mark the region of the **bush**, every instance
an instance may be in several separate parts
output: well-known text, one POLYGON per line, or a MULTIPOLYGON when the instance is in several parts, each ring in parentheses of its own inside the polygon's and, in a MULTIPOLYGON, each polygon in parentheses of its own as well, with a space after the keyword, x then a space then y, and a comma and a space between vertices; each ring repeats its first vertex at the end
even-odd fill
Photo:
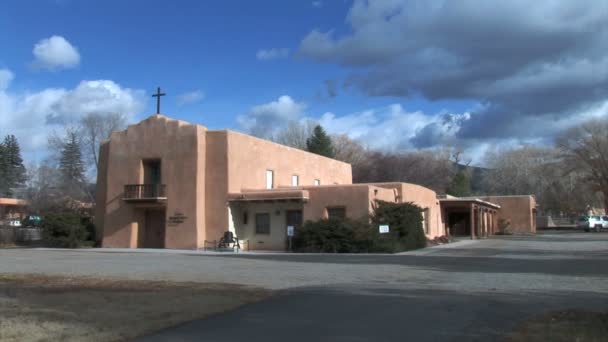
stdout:
POLYGON ((397 204, 386 202, 377 202, 377 206, 371 219, 372 225, 368 219, 360 220, 346 220, 326 219, 315 221, 307 221, 302 227, 297 229, 292 242, 293 251, 300 252, 351 253, 392 253, 426 247, 426 239, 422 227, 422 209, 410 203, 397 204), (379 234, 378 224, 389 224, 390 232, 386 234, 379 234))
POLYGON ((422 208, 412 203, 396 203, 381 201, 376 201, 376 207, 372 219, 372 223, 377 226, 383 224, 389 225, 390 229, 390 233, 381 235, 390 235, 395 248, 399 250, 411 250, 426 247, 426 237, 424 233, 423 226, 422 208))
POLYGON ((369 225, 363 222, 350 220, 325 219, 317 221, 307 221, 302 227, 298 228, 292 242, 294 251, 303 252, 349 253, 365 252, 371 243, 369 236, 369 225))
POLYGON ((92 237, 89 231, 90 227, 87 228, 86 219, 77 213, 70 211, 63 211, 65 212, 51 213, 45 216, 42 223, 43 233, 44 238, 47 244, 54 247, 70 248, 74 248, 91 245, 89 238, 94 238, 94 234, 92 237))

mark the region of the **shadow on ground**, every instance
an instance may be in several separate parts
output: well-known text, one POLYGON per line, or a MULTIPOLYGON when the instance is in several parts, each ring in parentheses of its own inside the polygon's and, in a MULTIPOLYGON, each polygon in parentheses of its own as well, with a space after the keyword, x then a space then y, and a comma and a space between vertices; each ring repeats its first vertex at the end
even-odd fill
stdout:
POLYGON ((137 340, 141 342, 176 341, 238 341, 242 340, 263 341, 461 341, 484 341, 501 340, 517 323, 539 314, 559 309, 582 308, 589 310, 605 310, 608 305, 608 296, 593 293, 577 292, 575 299, 570 292, 548 294, 538 293, 511 294, 497 293, 469 293, 446 291, 402 290, 379 288, 367 288, 359 289, 343 287, 330 289, 312 288, 295 290, 283 295, 205 320, 195 321, 137 340))

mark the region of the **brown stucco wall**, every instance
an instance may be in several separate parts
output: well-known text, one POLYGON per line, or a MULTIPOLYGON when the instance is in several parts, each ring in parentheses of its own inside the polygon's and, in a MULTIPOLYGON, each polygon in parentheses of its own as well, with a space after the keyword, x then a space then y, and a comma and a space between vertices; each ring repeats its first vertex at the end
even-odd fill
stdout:
POLYGON ((205 162, 204 151, 199 151, 205 144, 205 127, 167 118, 161 115, 154 115, 136 125, 129 126, 127 130, 113 133, 107 144, 107 160, 101 164, 100 172, 101 186, 105 182, 106 187, 105 194, 102 188, 100 211, 104 217, 102 221, 104 240, 103 247, 137 247, 144 229, 143 208, 133 203, 122 201, 124 185, 143 183, 142 159, 161 159, 161 182, 167 185, 166 191, 168 200, 165 207, 167 219, 179 213, 186 216, 184 223, 166 223, 165 248, 196 248, 201 237, 196 236, 205 229, 200 218, 205 213, 204 198, 197 196, 197 191, 204 191, 204 168, 199 167, 205 162))
POLYGON ((268 141, 244 134, 232 131, 226 131, 229 153, 228 158, 229 166, 228 175, 229 183, 228 188, 229 192, 236 192, 246 189, 265 189, 265 170, 274 170, 274 188, 291 187, 291 175, 299 175, 299 186, 314 185, 314 179, 320 179, 321 185, 340 184, 352 184, 352 173, 350 164, 268 141))
POLYGON ((504 219, 508 220, 512 223, 509 228, 512 232, 516 233, 525 234, 536 233, 535 210, 536 206, 536 202, 534 197, 530 195, 524 195, 520 196, 496 196, 478 197, 482 200, 494 203, 500 205, 501 207, 498 211, 497 220, 504 219))

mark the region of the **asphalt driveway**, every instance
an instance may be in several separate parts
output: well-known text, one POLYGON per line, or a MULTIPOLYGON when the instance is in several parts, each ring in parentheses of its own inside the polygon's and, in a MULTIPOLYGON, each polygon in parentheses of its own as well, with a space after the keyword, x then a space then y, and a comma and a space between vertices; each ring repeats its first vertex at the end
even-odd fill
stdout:
POLYGON ((151 336, 142 337, 139 341, 237 341, 245 339, 259 341, 403 341, 498 340, 519 321, 551 310, 573 308, 597 310, 608 310, 608 234, 552 232, 530 237, 496 237, 485 240, 455 244, 398 255, 315 255, 267 254, 210 255, 192 252, 150 251, 143 253, 106 250, 74 251, 34 250, 0 250, 0 272, 124 278, 246 284, 281 290, 281 295, 231 312, 165 330, 151 336))

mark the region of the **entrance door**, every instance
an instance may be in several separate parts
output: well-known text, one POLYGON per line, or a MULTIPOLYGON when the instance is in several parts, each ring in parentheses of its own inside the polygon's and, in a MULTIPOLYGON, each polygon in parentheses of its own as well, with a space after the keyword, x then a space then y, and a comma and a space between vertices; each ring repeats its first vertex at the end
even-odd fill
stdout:
POLYGON ((287 210, 286 213, 286 221, 287 219, 286 225, 289 226, 294 226, 296 229, 302 225, 303 216, 302 215, 302 211, 300 210, 287 210))
POLYGON ((450 232, 452 236, 471 236, 470 225, 470 214, 463 212, 453 212, 448 214, 448 223, 450 228, 450 232))
POLYGON ((146 210, 145 215, 144 248, 164 248, 165 234, 165 210, 146 210))

